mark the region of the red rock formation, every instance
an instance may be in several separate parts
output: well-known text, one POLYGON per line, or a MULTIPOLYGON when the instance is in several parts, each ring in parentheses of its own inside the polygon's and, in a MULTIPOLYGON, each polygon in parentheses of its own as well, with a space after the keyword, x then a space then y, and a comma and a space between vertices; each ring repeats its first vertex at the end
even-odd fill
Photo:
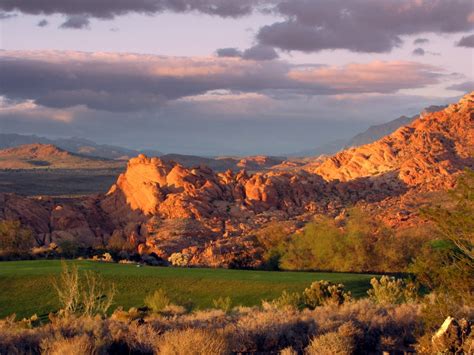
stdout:
POLYGON ((421 186, 427 189, 437 189, 443 187, 451 187, 453 183, 453 174, 466 167, 474 167, 473 153, 474 137, 474 92, 465 96, 456 104, 451 105, 442 111, 424 114, 410 125, 400 128, 392 134, 374 143, 347 150, 328 158, 319 166, 310 170, 315 173, 319 174, 329 181, 336 180, 347 181, 363 177, 371 177, 390 172, 397 172, 396 177, 409 186, 421 186))

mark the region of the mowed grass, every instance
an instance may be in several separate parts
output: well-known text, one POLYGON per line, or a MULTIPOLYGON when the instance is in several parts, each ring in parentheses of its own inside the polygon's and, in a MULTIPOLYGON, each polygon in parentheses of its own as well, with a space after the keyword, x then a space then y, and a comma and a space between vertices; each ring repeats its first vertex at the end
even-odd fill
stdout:
MULTIPOLYGON (((143 306, 145 297, 157 289, 164 289, 174 302, 192 304, 196 310, 211 307, 215 298, 230 296, 233 304, 246 306, 259 305, 263 299, 271 300, 279 296, 283 290, 301 292, 315 280, 325 280, 343 284, 356 297, 364 297, 370 286, 370 279, 375 275, 342 273, 300 272, 280 272, 195 268, 177 268, 128 265, 87 261, 67 261, 77 265, 80 270, 91 270, 100 274, 105 281, 114 283, 117 290, 113 307, 122 306, 126 308, 143 306)), ((61 262, 57 260, 0 262, 0 318, 14 313, 19 317, 28 317, 36 313, 41 316, 57 310, 59 306, 56 293, 52 285, 53 280, 61 274, 61 262)))

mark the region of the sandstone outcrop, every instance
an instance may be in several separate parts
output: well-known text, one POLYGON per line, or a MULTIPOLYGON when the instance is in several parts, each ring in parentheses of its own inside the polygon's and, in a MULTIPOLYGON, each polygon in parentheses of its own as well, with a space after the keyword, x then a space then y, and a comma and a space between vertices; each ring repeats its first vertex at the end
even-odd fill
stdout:
POLYGON ((410 125, 400 128, 392 134, 374 143, 355 148, 349 149, 328 158, 318 166, 309 170, 320 175, 329 181, 336 180, 347 181, 359 178, 375 176, 392 172, 397 172, 395 177, 410 186, 421 186, 426 189, 432 190, 441 188, 452 187, 454 181, 453 174, 467 167, 474 167, 473 151, 474 143, 474 93, 470 93, 462 98, 459 103, 451 105, 442 111, 423 114, 410 125))

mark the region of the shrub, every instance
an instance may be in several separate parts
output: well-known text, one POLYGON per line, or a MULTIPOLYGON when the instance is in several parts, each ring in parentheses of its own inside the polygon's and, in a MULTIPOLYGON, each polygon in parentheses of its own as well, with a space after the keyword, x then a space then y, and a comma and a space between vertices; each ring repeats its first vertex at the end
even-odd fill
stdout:
POLYGON ((417 298, 418 290, 413 282, 406 282, 402 279, 398 279, 384 275, 379 280, 376 278, 372 278, 370 282, 373 288, 367 292, 369 297, 373 302, 384 305, 393 304, 398 304, 415 301, 417 298))
POLYGON ((184 330, 174 330, 164 334, 158 346, 158 353, 164 355, 193 354, 193 355, 226 354, 230 353, 228 344, 224 336, 219 332, 211 332, 200 329, 186 329, 184 330))
POLYGON ((232 307, 232 301, 230 297, 219 297, 218 299, 214 299, 213 302, 213 304, 214 308, 219 309, 225 312, 225 313, 229 313, 231 311, 232 307))
POLYGON ((101 276, 90 271, 86 271, 80 274, 76 265, 68 266, 67 262, 62 262, 62 272, 58 280, 53 280, 53 285, 56 290, 61 306, 62 304, 61 313, 66 316, 74 314, 79 314, 89 316, 98 315, 105 315, 112 303, 115 293, 115 288, 114 284, 109 284, 104 281, 101 276))
POLYGON ((189 255, 177 252, 172 254, 171 255, 168 259, 168 261, 172 264, 170 265, 182 267, 188 266, 190 257, 189 256, 189 255))
POLYGON ((272 302, 263 301, 262 304, 264 308, 274 308, 282 310, 288 309, 293 310, 301 310, 304 306, 304 302, 302 296, 298 293, 294 292, 294 293, 287 292, 285 289, 279 297, 271 301, 272 302))
POLYGON ((346 301, 350 300, 351 296, 350 292, 346 292, 344 289, 344 285, 340 284, 334 284, 327 281, 321 280, 323 281, 317 281, 312 283, 310 287, 305 289, 303 293, 304 302, 306 306, 312 309, 323 305, 330 304, 341 305, 346 301))
POLYGON ((158 289, 152 294, 147 296, 144 301, 146 306, 152 310, 154 312, 158 312, 162 311, 171 304, 171 301, 166 292, 162 289, 158 289))
POLYGON ((305 349, 305 353, 309 355, 332 354, 337 355, 350 355, 355 353, 357 348, 357 344, 359 340, 363 335, 361 330, 355 326, 353 322, 349 321, 349 322, 339 327, 337 331, 333 332, 329 332, 320 336, 314 338, 311 342, 309 346, 305 349))
POLYGON ((60 336, 53 338, 48 338, 44 339, 41 343, 41 348, 42 354, 53 355, 61 355, 66 354, 71 355, 94 354, 95 350, 94 342, 90 338, 90 337, 84 334, 84 335, 77 336, 69 338, 65 338, 60 336))

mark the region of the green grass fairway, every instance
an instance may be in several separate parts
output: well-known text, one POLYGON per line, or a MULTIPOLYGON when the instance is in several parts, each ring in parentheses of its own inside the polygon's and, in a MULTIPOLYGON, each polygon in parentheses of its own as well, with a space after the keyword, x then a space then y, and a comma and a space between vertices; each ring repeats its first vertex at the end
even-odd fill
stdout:
MULTIPOLYGON (((222 296, 230 296, 234 305, 244 305, 248 306, 260 304, 262 299, 272 299, 280 295, 283 290, 292 291, 301 291, 316 280, 326 280, 343 284, 357 297, 363 297, 370 286, 369 280, 374 275, 341 273, 297 272, 277 272, 195 268, 139 267, 132 265, 111 264, 88 261, 73 261, 78 265, 80 270, 92 270, 101 274, 105 280, 115 283, 117 290, 114 306, 123 306, 125 310, 133 306, 142 306, 146 295, 160 288, 164 289, 175 302, 192 302, 195 308, 200 309, 212 306, 212 300, 222 296)), ((61 273, 61 262, 56 260, 0 262, 0 318, 16 312, 17 317, 28 317, 33 314, 44 315, 58 308, 57 298, 52 285, 52 279, 61 273)))

